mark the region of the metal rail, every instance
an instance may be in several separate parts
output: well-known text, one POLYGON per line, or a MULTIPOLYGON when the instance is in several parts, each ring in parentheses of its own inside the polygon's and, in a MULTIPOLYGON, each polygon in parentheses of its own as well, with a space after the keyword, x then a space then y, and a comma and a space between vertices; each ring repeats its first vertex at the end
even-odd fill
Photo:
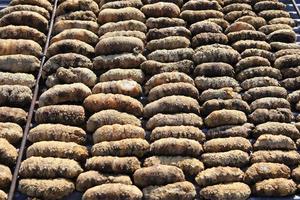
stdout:
POLYGON ((297 5, 297 4, 295 0, 291 0, 295 10, 299 18, 300 18, 300 10, 298 6, 297 5))
POLYGON ((33 115, 37 99, 39 90, 39 83, 41 78, 44 62, 45 64, 46 59, 46 55, 50 42, 50 40, 53 28, 55 16, 57 5, 58 0, 54 0, 54 5, 51 18, 46 42, 44 48, 43 54, 40 65, 39 71, 37 77, 32 100, 28 114, 28 116, 24 130, 22 139, 15 168, 14 171, 12 180, 10 188, 8 195, 8 200, 13 200, 14 195, 16 188, 18 177, 18 175, 23 156, 26 145, 28 132, 29 132, 31 122, 32 122, 33 115))
POLYGON ((296 42, 299 44, 300 44, 300 0, 281 0, 281 2, 286 4, 287 6, 287 10, 290 14, 292 18, 296 21, 297 26, 292 29, 295 31, 297 38, 296 42))

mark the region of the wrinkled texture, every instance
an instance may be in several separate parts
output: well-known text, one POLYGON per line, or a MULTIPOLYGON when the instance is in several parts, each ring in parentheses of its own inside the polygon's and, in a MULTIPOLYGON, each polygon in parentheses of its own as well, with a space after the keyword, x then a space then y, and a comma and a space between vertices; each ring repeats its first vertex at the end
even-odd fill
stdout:
POLYGON ((39 99, 39 106, 41 107, 50 105, 61 104, 69 102, 77 102, 81 103, 87 97, 92 94, 91 90, 85 85, 81 83, 72 83, 74 84, 69 84, 57 85, 47 90, 46 92, 42 93, 39 99))
POLYGON ((243 112, 235 110, 228 110, 224 109, 222 110, 218 110, 214 111, 208 115, 205 119, 205 124, 209 127, 216 127, 224 125, 241 125, 247 122, 247 118, 245 114, 243 112))
POLYGON ((123 157, 103 156, 95 156, 97 157, 92 157, 88 159, 87 160, 85 166, 87 170, 93 170, 105 173, 124 174, 133 174, 137 169, 141 168, 141 164, 137 158, 135 157, 123 157))
POLYGON ((112 124, 114 125, 105 125, 99 128, 95 131, 93 135, 93 139, 94 143, 97 143, 105 141, 116 141, 124 139, 135 138, 139 138, 144 139, 145 137, 145 132, 143 128, 136 126, 128 124, 124 125, 116 124, 112 124))
POLYGON ((60 123, 66 125, 70 125, 79 126, 84 124, 85 122, 85 112, 83 107, 82 106, 70 105, 53 105, 49 106, 45 106, 40 108, 36 111, 35 119, 37 123, 60 123))
POLYGON ((101 11, 100 12, 98 16, 98 21, 100 24, 104 24, 110 22, 116 22, 128 20, 135 20, 143 22, 145 21, 145 16, 139 9, 131 7, 125 7, 127 8, 113 9, 108 8, 101 11))
POLYGON ((0 164, 0 188, 7 188, 9 187, 12 180, 12 173, 9 167, 8 167, 4 165, 0 164))
POLYGON ((147 167, 155 165, 170 165, 175 166, 179 168, 183 171, 186 176, 195 176, 200 172, 204 170, 204 166, 202 162, 195 158, 178 156, 153 156, 145 159, 143 165, 145 167, 147 167))
POLYGON ((201 111, 202 115, 206 116, 210 114, 212 112, 218 110, 226 109, 233 110, 237 110, 241 111, 245 113, 249 113, 250 112, 250 108, 248 104, 244 101, 240 99, 229 99, 225 100, 219 99, 213 99, 205 102, 202 106, 201 111))
POLYGON ((275 163, 262 162, 260 163, 255 163, 253 164, 245 171, 244 180, 246 183, 251 184, 271 178, 289 178, 290 176, 291 170, 287 166, 283 164, 275 163))
POLYGON ((86 140, 86 132, 82 129, 78 127, 59 124, 39 124, 39 125, 31 129, 28 134, 28 140, 33 143, 43 141, 57 141, 70 142, 74 142, 78 144, 84 144, 86 140))
POLYGON ((126 21, 113 22, 109 22, 101 26, 100 27, 98 33, 99 36, 101 36, 105 34, 106 33, 116 31, 134 31, 147 32, 147 28, 145 24, 143 22, 135 20, 124 20, 126 21))
POLYGON ((199 128, 192 126, 184 126, 180 125, 182 126, 170 126, 156 127, 152 132, 150 136, 150 141, 154 141, 163 138, 173 137, 176 138, 183 138, 192 139, 197 141, 202 142, 205 140, 205 135, 199 128))
POLYGON ((296 184, 294 181, 288 179, 282 178, 279 178, 275 179, 270 179, 259 182, 254 185, 252 191, 253 189, 253 193, 258 195, 261 196, 273 196, 280 197, 292 195, 296 192, 297 189, 296 184))
POLYGON ((40 63, 39 59, 34 56, 30 55, 15 54, 13 55, 8 55, 0 56, 0 70, 10 72, 17 73, 15 72, 27 73, 31 73, 35 72, 39 69, 40 65, 40 63))
POLYGON ((282 108, 278 108, 274 109, 257 109, 252 113, 248 116, 249 121, 255 124, 259 124, 264 123, 269 121, 278 122, 283 122, 288 123, 292 121, 294 117, 290 109, 282 108))
POLYGON ((209 168, 201 172, 197 175, 195 179, 198 185, 203 188, 207 186, 214 185, 222 183, 238 182, 243 180, 244 172, 238 168, 232 167, 211 167, 213 168, 209 168))
POLYGON ((30 88, 33 88, 35 84, 35 78, 32 74, 22 73, 16 73, 4 72, 0 72, 0 85, 19 85, 26 86, 30 88))
POLYGON ((135 53, 143 51, 144 47, 144 45, 143 41, 138 38, 134 37, 118 36, 114 37, 111 37, 105 38, 99 41, 95 48, 95 51, 96 55, 108 55, 112 54, 131 53, 135 53), (118 46, 118 49, 113 47, 118 46))
POLYGON ((299 164, 300 156, 298 152, 296 151, 287 151, 275 150, 271 151, 261 150, 262 151, 257 151, 252 154, 251 157, 251 163, 266 162, 275 162, 284 164, 288 166, 295 166, 299 164))
POLYGON ((88 149, 84 146, 79 145, 73 142, 52 141, 40 141, 42 142, 37 142, 28 147, 26 152, 26 156, 29 157, 35 156, 38 157, 38 156, 43 157, 50 157, 67 158, 72 159, 78 161, 84 161, 88 156, 88 149))
POLYGON ((142 54, 126 53, 122 53, 124 54, 104 55, 95 57, 93 63, 95 71, 96 70, 104 70, 120 68, 123 69, 135 68, 139 68, 140 64, 144 62, 146 59, 142 54))
POLYGON ((117 99, 122 99, 121 96, 139 97, 140 96, 142 95, 142 89, 141 85, 136 82, 136 81, 128 79, 121 79, 123 80, 110 81, 97 83, 93 88, 92 91, 94 94, 99 93, 106 93, 107 95, 108 96, 113 94, 117 94, 115 96, 117 99), (111 94, 108 93, 113 93, 111 94))
POLYGON ((126 79, 130 79, 137 82, 137 83, 141 84, 144 82, 145 78, 145 76, 142 70, 140 69, 112 69, 100 75, 99 80, 100 82, 115 81, 126 79))
POLYGON ((137 116, 137 117, 142 116, 143 112, 143 105, 137 100, 131 97, 125 95, 119 94, 106 94, 101 93, 97 94, 94 94, 87 97, 85 99, 83 103, 84 108, 88 111, 92 113, 95 113, 104 110, 112 109, 116 110, 120 112, 124 112, 137 116))
POLYGON ((75 53, 65 53, 63 54, 59 54, 52 57, 47 60, 43 67, 43 75, 54 73, 61 67, 68 68, 84 68, 93 69, 93 64, 90 59, 85 56, 75 53))
POLYGON ((143 193, 135 186, 131 185, 127 185, 119 183, 109 183, 93 187, 87 190, 83 195, 82 199, 85 200, 99 200, 97 199, 106 200, 112 200, 110 199, 119 200, 142 200, 143 193))
POLYGON ((245 138, 241 137, 231 137, 227 138, 217 138, 206 141, 203 145, 204 152, 223 152, 233 150, 241 150, 246 152, 250 152, 248 151, 252 150, 252 146, 249 140, 245 138))
POLYGON ((253 148, 256 150, 296 150, 297 148, 295 142, 289 137, 282 135, 262 134, 264 135, 259 136, 256 141, 253 145, 253 148))
POLYGON ((15 123, 7 122, 0 122, 0 138, 4 138, 5 139, 10 143, 12 144, 16 144, 20 142, 22 138, 23 134, 23 130, 22 127, 15 123))
POLYGON ((195 186, 191 183, 186 181, 184 182, 179 182, 165 185, 165 186, 158 187, 160 186, 150 186, 143 189, 143 198, 146 200, 165 200, 169 199, 176 200, 180 200, 184 199, 187 200, 192 200, 194 199, 196 195, 196 191, 195 186))
MULTIPOLYGON (((25 11, 15 11, 11 13, 7 14, 0 19, 0 26, 2 27, 8 25, 25 25, 36 29, 46 34, 48 30, 48 21, 45 17, 38 13, 33 11, 29 11, 23 10, 25 11)), ((46 1, 46 2, 50 3, 47 1, 46 1)))
POLYGON ((10 166, 13 166, 16 162, 18 154, 18 153, 17 149, 6 140, 7 139, 0 138, 0 163, 10 166))
POLYGON ((230 150, 232 151, 213 153, 206 153, 202 154, 201 159, 205 166, 208 167, 226 166, 237 167, 242 167, 246 166, 249 162, 249 157, 248 153, 244 152, 240 150, 230 150))
POLYGON ((146 140, 137 138, 127 138, 129 139, 125 139, 117 141, 111 141, 105 142, 107 141, 101 142, 96 144, 92 147, 91 152, 93 156, 122 156, 120 157, 129 156, 143 157, 149 150, 150 146, 148 142, 146 140))
POLYGON ((59 199, 67 196, 71 194, 75 189, 75 186, 70 180, 58 178, 56 179, 26 179, 21 179, 19 182, 18 190, 24 194, 29 195, 27 196, 34 197, 44 199, 59 199))
POLYGON ((196 157, 200 155, 203 151, 202 145, 198 142, 194 140, 183 138, 173 138, 169 137, 171 138, 164 138, 154 141, 150 146, 150 151, 152 155, 156 155, 175 156, 189 156, 196 157))
POLYGON ((149 93, 150 90, 155 87, 163 84, 170 83, 182 82, 189 83, 193 85, 194 85, 194 80, 186 74, 181 72, 165 72, 153 76, 145 83, 144 88, 146 93, 149 93))
POLYGON ((35 29, 27 26, 22 26, 6 25, 8 26, 0 27, 0 38, 3 39, 21 39, 32 40, 36 42, 41 46, 42 46, 45 44, 46 40, 46 35, 43 33, 35 29))
POLYGON ((147 129, 154 129, 155 127, 170 126, 175 126, 182 125, 189 126, 193 126, 201 128, 203 124, 203 121, 201 117, 193 113, 181 113, 177 114, 157 114, 152 117, 147 121, 146 126, 147 129))
POLYGON ((221 184, 217 185, 209 186, 205 188, 200 191, 200 195, 204 197, 204 199, 224 200, 244 200, 248 199, 251 193, 251 191, 248 185, 245 184, 240 182, 233 182, 235 183, 221 184))
POLYGON ((135 185, 136 185, 143 188, 152 185, 163 185, 176 182, 184 181, 185 177, 181 169, 178 168, 174 166, 162 165, 153 165, 155 166, 146 167, 139 169, 135 172, 133 176, 135 185))
POLYGON ((256 137, 257 137, 264 134, 280 135, 284 135, 289 137, 293 139, 294 140, 296 140, 300 138, 300 133, 296 126, 293 124, 289 123, 271 122, 267 122, 262 124, 257 125, 253 131, 253 136, 256 137))
POLYGON ((193 113, 198 114, 200 111, 200 107, 197 101, 198 100, 193 99, 193 98, 180 95, 175 95, 171 96, 163 97, 146 105, 144 108, 144 117, 150 118, 151 117, 159 113, 171 114, 180 113, 193 113))
POLYGON ((132 185, 132 182, 129 176, 125 175, 104 174, 103 174, 96 171, 86 171, 88 172, 84 172, 79 175, 76 181, 76 189, 79 191, 83 192, 90 188, 94 187, 95 186, 104 184, 109 183, 120 183, 128 185, 132 185))
POLYGON ((189 83, 180 82, 176 83, 168 83, 157 86, 151 89, 148 95, 148 101, 151 102, 159 99, 163 97, 177 95, 185 96, 195 98, 193 99, 198 99, 199 94, 197 88, 191 84, 189 83))
POLYGON ((229 125, 219 126, 215 128, 210 128, 205 134, 207 139, 221 138, 234 137, 242 137, 247 138, 252 132, 253 127, 254 129, 254 125, 249 123, 246 123, 242 125, 229 125))
POLYGON ((104 110, 94 114, 88 119, 87 124, 87 130, 92 132, 99 128, 105 125, 120 124, 120 125, 129 124, 142 127, 141 126, 141 122, 138 118, 133 115, 128 114, 123 112, 121 112, 114 110, 104 110))
POLYGON ((79 163, 73 160, 60 158, 56 158, 48 157, 44 158, 40 157, 31 157, 24 160, 21 164, 20 170, 19 172, 21 177, 26 178, 43 178, 47 179, 56 178, 76 178, 79 174, 83 172, 83 170, 79 164, 79 163))
POLYGON ((170 17, 170 18, 174 17, 174 18, 179 16, 180 12, 180 11, 179 7, 175 4, 166 2, 161 2, 157 3, 145 5, 141 8, 141 10, 145 15, 147 17, 156 17, 154 18, 163 17, 170 17))
POLYGON ((241 89, 240 85, 237 81, 237 80, 233 78, 228 76, 214 77, 207 77, 199 76, 195 78, 195 84, 199 91, 204 91, 210 89, 217 89, 228 88, 232 88, 235 90, 233 91, 239 92, 241 89))
POLYGON ((26 123, 27 115, 28 113, 22 109, 18 108, 10 107, 0 107, 0 122, 11 122, 16 123, 20 125, 24 125, 26 123))

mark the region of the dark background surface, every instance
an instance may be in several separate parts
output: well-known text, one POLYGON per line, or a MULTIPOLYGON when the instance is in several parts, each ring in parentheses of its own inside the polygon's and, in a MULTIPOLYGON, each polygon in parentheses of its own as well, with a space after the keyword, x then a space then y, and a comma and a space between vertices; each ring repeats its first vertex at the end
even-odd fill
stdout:
MULTIPOLYGON (((300 18, 295 10, 294 6, 293 5, 291 0, 279 0, 282 2, 286 4, 287 5, 287 9, 290 13, 292 18, 297 22, 297 27, 294 28, 294 29, 297 34, 297 43, 300 44, 300 18)), ((296 2, 299 9, 300 9, 300 0, 295 0, 295 2, 296 2)))
POLYGON ((0 9, 5 8, 3 7, 7 7, 6 6, 9 2, 11 0, 0 0, 0 9))

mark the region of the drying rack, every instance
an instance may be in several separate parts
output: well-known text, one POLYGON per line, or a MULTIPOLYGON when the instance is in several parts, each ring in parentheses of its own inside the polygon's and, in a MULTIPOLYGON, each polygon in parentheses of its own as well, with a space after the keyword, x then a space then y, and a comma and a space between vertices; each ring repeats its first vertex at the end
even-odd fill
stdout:
MULTIPOLYGON (((23 158, 26 145, 27 136, 31 127, 31 124, 34 112, 36 107, 38 94, 39 90, 40 82, 42 74, 42 68, 46 60, 46 53, 48 49, 53 28, 55 16, 57 5, 58 0, 53 1, 54 5, 49 24, 49 28, 47 36, 47 39, 44 48, 43 55, 41 59, 40 66, 38 73, 36 77, 36 83, 33 92, 33 96, 31 104, 28 113, 26 124, 24 129, 23 136, 19 150, 19 154, 17 160, 16 165, 14 169, 13 176, 10 188, 8 195, 8 200, 12 200, 16 199, 20 200, 22 199, 26 199, 26 197, 18 197, 19 195, 15 193, 17 185, 18 176, 18 172, 23 158)), ((10 0, 0 0, 0 9, 7 6, 9 4, 10 0)))
MULTIPOLYGON (((38 74, 36 78, 36 83, 33 94, 33 98, 30 107, 26 124, 24 129, 24 133, 22 141, 19 150, 19 154, 16 165, 13 175, 12 182, 8 195, 8 200, 26 200, 27 197, 17 192, 17 187, 18 173, 22 159, 23 159, 24 153, 26 146, 26 141, 29 130, 30 129, 33 116, 36 106, 41 77, 42 71, 42 67, 46 60, 46 56, 45 55, 48 49, 53 27, 56 9, 58 0, 55 0, 53 10, 49 24, 49 30, 46 42, 41 60, 40 68, 38 74)), ((300 0, 279 0, 287 5, 286 9, 290 14, 293 19, 297 22, 297 26, 294 29, 297 35, 297 43, 300 44, 300 0)), ((286 197, 282 198, 274 197, 276 198, 256 197, 251 197, 250 200, 300 200, 300 196, 295 196, 291 197, 286 197)), ((63 199, 66 200, 81 200, 81 195, 75 191, 70 197, 63 199)), ((9 4, 10 0, 0 0, 0 10, 4 8, 9 4)))

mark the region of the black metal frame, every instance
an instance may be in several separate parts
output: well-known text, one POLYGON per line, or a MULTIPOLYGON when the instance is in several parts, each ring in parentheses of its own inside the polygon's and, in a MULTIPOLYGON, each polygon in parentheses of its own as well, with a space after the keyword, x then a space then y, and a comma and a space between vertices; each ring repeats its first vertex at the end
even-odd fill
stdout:
POLYGON ((55 0, 54 3, 52 14, 50 21, 48 33, 47 38, 44 49, 43 54, 41 61, 39 71, 36 80, 36 84, 34 89, 32 101, 30 107, 28 114, 28 116, 24 130, 22 139, 15 168, 14 171, 12 180, 10 188, 8 195, 8 200, 13 200, 17 184, 18 176, 18 174, 20 167, 24 154, 25 149, 27 140, 27 135, 28 135, 32 120, 38 95, 39 89, 39 83, 41 79, 43 66, 46 60, 46 53, 48 49, 53 28, 55 16, 57 5, 58 0, 55 0))
MULTIPOLYGON (((300 19, 300 10, 298 6, 296 1, 295 0, 291 0, 295 10, 296 10, 298 16, 300 19)), ((300 5, 300 2, 299 3, 300 5)))

